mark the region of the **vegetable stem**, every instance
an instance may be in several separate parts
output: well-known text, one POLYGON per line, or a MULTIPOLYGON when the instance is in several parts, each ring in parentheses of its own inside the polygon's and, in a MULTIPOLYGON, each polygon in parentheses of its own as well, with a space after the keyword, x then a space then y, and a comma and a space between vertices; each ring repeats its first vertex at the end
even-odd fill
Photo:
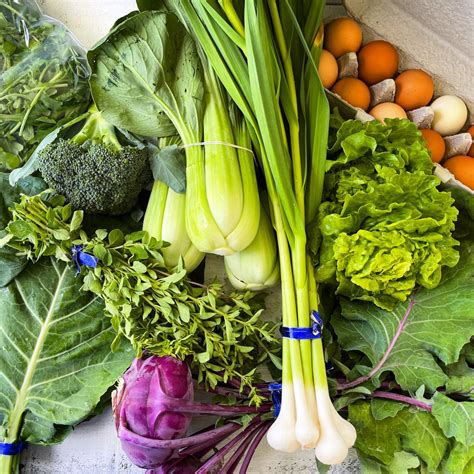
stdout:
POLYGON ((400 394, 389 392, 377 391, 372 392, 372 397, 389 399, 415 406, 421 409, 426 411, 431 412, 432 408, 431 404, 420 401, 415 399, 411 397, 400 394))

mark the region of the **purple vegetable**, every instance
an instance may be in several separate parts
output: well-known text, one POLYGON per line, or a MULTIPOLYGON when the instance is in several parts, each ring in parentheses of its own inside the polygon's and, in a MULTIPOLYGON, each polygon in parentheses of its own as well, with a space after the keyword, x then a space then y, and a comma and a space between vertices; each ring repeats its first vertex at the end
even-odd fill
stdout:
POLYGON ((192 418, 189 414, 175 411, 171 408, 174 402, 192 401, 194 393, 191 374, 187 365, 183 362, 170 356, 162 357, 151 356, 147 358, 136 359, 132 365, 124 375, 117 390, 113 395, 113 404, 116 426, 123 449, 131 461, 138 466, 144 468, 152 468, 165 462, 173 456, 175 450, 171 447, 164 447, 160 449, 145 446, 139 441, 141 437, 148 438, 152 440, 172 440, 185 436, 192 418))
MULTIPOLYGON (((262 421, 259 414, 268 413, 273 404, 267 402, 258 408, 245 405, 246 395, 234 406, 194 402, 193 382, 188 366, 183 362, 170 356, 162 357, 153 356, 136 360, 124 375, 112 397, 116 428, 123 449, 131 461, 138 466, 149 470, 147 474, 183 474, 201 472, 208 474, 220 472, 232 447, 238 447, 237 455, 232 456, 229 462, 228 473, 233 472, 240 457, 245 455, 249 462, 258 443, 251 442, 267 422, 262 421), (213 424, 195 434, 188 436, 186 434, 193 416, 212 415, 218 417, 232 417, 221 426, 217 427, 213 424), (246 428, 242 430, 237 418, 249 414, 255 416, 246 428), (216 446, 232 436, 232 440, 216 451, 216 446)), ((217 392, 233 394, 235 389, 227 387, 219 387, 217 392)))

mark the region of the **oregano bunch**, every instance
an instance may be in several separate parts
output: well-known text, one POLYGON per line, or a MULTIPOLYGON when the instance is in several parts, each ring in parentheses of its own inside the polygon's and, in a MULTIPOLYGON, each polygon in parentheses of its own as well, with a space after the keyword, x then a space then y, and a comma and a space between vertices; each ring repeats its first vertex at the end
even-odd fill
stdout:
MULTIPOLYGON (((226 294, 218 281, 204 286, 190 281, 182 263, 171 273, 165 268, 161 250, 166 243, 158 241, 142 230, 126 235, 119 229, 108 231, 100 228, 90 238, 81 227, 83 211, 73 211, 61 196, 43 193, 31 197, 23 195, 12 211, 12 220, 6 228, 7 234, 0 242, 0 246, 8 245, 34 262, 45 256, 54 256, 61 260, 72 262, 72 250, 74 246, 82 246, 80 251, 98 257, 96 268, 80 266, 80 276, 83 280, 82 290, 93 292, 104 300, 106 311, 117 334, 112 347, 117 347, 122 337, 127 337, 139 355, 145 350, 156 355, 172 355, 188 362, 198 381, 213 389, 218 383, 237 378, 244 387, 251 387, 256 377, 256 367, 269 359, 278 366, 279 341, 275 337, 276 324, 263 321, 261 316, 264 309, 262 297, 249 291, 226 294)), ((253 391, 253 403, 259 403, 259 396, 253 391)))

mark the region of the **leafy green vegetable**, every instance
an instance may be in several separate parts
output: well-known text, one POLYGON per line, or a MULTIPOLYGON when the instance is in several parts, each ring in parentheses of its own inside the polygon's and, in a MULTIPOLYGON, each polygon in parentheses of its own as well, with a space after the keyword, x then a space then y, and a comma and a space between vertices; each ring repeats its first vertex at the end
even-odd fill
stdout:
MULTIPOLYGON (((452 364, 458 361, 462 347, 468 342, 473 334, 465 329, 471 327, 474 320, 474 314, 472 310, 474 298, 473 273, 474 263, 474 246, 472 242, 464 242, 461 248, 460 263, 454 268, 447 269, 442 282, 437 288, 432 290, 422 289, 417 292, 411 309, 401 302, 391 311, 384 310, 368 303, 341 299, 342 314, 334 316, 331 323, 337 335, 339 343, 345 351, 360 351, 368 357, 373 367, 378 367, 372 379, 376 381, 384 371, 391 371, 402 388, 413 392, 423 384, 432 393, 439 387, 445 385, 448 380, 448 376, 440 365, 439 360, 446 364, 452 364), (384 356, 388 356, 382 366, 377 364, 384 356)), ((368 370, 360 366, 360 373, 366 374, 368 370)))
MULTIPOLYGON (((442 266, 454 267, 460 257, 454 247, 459 243, 451 236, 458 212, 449 193, 438 191, 439 179, 432 175, 432 163, 428 152, 415 125, 407 120, 386 120, 387 126, 375 120, 364 124, 353 119, 342 123, 334 115, 331 124, 339 127, 331 138, 325 183, 325 200, 319 210, 319 230, 322 237, 316 275, 318 281, 337 284, 337 293, 355 299, 370 301, 387 310, 393 309, 399 301, 405 301, 417 285, 433 289, 441 282, 442 266)), ((319 241, 312 244, 317 251, 319 241)))
MULTIPOLYGON (((396 416, 390 416, 379 419, 374 415, 374 404, 380 401, 376 399, 369 402, 356 402, 349 407, 349 419, 354 423, 359 435, 356 444, 363 473, 395 474, 421 472, 440 472, 452 474, 469 473, 474 455, 474 444, 465 446, 456 439, 447 436, 442 426, 449 418, 448 414, 442 417, 437 416, 428 412, 408 407, 398 402, 390 402, 396 412, 396 416)), ((461 423, 466 427, 469 423, 472 431, 472 424, 474 420, 472 414, 461 423)), ((436 396, 434 396, 433 411, 436 404, 436 396)))
MULTIPOLYGON (((163 244, 142 231, 126 235, 120 230, 96 230, 94 236, 89 237, 81 227, 82 211, 72 212, 70 204, 65 205, 63 197, 42 195, 32 197, 22 196, 21 202, 14 205, 13 219, 7 227, 8 234, 3 242, 34 261, 46 256, 54 255, 59 259, 70 262, 72 245, 82 245, 84 252, 95 255, 99 260, 97 268, 81 267, 82 289, 94 293, 105 302, 105 311, 118 335, 111 347, 118 348, 121 335, 130 340, 138 356, 145 349, 155 355, 172 355, 188 362, 200 381, 213 388, 219 381, 227 381, 235 377, 241 380, 243 386, 251 386, 256 376, 256 366, 269 359, 278 364, 279 341, 274 337, 275 325, 262 321, 263 301, 251 292, 224 294, 222 285, 215 283, 205 286, 190 282, 182 265, 178 265, 175 273, 169 273, 165 267, 161 250, 163 244)), ((253 402, 258 403, 260 399, 256 392, 252 392, 253 402)))
MULTIPOLYGON (((5 235, 4 229, 12 217, 9 209, 19 198, 20 194, 33 195, 42 191, 47 187, 41 178, 34 177, 30 177, 20 180, 14 187, 10 186, 8 179, 8 174, 0 172, 0 239, 5 235)), ((0 248, 0 287, 5 286, 23 270, 28 261, 23 257, 17 256, 15 251, 10 248, 0 248)))
POLYGON ((197 110, 196 106, 203 98, 203 84, 199 58, 193 41, 175 15, 146 12, 127 17, 126 26, 122 22, 114 28, 105 39, 88 52, 88 59, 93 71, 91 77, 91 88, 94 99, 108 121, 138 135, 152 137, 162 137, 176 135, 176 125, 180 123, 183 128, 200 130, 203 110, 197 110))
POLYGON ((50 132, 80 114, 88 106, 89 92, 87 81, 88 72, 87 67, 67 30, 61 25, 42 17, 33 2, 19 2, 12 0, 1 0, 0 6, 0 170, 16 168, 27 159, 38 143, 50 132))
MULTIPOLYGON (((46 258, 30 265, 0 293, 0 377, 2 388, 0 400, 0 438, 8 443, 20 439, 36 444, 54 444, 67 435, 69 426, 77 424, 91 414, 105 392, 118 378, 131 362, 134 354, 130 347, 124 344, 115 354, 110 351, 110 345, 114 338, 114 332, 108 319, 103 316, 104 306, 100 299, 91 294, 80 292, 81 281, 75 277, 75 271, 71 266, 53 259, 46 258)), ((16 461, 14 456, 0 456, 0 472, 7 472, 16 461)))
POLYGON ((437 392, 433 398, 432 414, 437 421, 446 437, 453 437, 464 446, 469 447, 474 445, 474 405, 470 401, 463 402, 455 401, 441 393, 437 392))
MULTIPOLYGON (((370 402, 363 402, 359 401, 349 406, 349 418, 356 428, 358 432, 356 447, 363 457, 367 456, 376 462, 386 466, 385 470, 380 472, 398 473, 403 471, 393 469, 397 464, 399 470, 402 459, 406 463, 404 468, 413 468, 417 466, 412 457, 400 454, 404 452, 413 453, 426 465, 429 472, 436 472, 441 463, 449 444, 435 420, 429 413, 404 407, 395 417, 391 417, 378 421, 373 417, 370 406, 370 402)), ((365 472, 371 472, 368 468, 365 472)))

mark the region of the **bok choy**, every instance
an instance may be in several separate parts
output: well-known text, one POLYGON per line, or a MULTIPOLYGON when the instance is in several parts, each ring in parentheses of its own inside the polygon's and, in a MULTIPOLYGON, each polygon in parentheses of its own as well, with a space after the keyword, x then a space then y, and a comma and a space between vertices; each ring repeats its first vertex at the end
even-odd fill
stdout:
POLYGON ((94 99, 109 121, 115 125, 143 136, 162 137, 178 133, 186 153, 186 227, 188 236, 199 251, 227 255, 243 250, 252 242, 258 230, 260 207, 250 139, 243 123, 233 129, 228 101, 212 70, 204 57, 200 58, 194 42, 176 16, 167 12, 144 12, 132 16, 114 28, 107 38, 88 54, 92 69, 91 86, 94 99), (151 52, 144 57, 143 50, 151 52))

